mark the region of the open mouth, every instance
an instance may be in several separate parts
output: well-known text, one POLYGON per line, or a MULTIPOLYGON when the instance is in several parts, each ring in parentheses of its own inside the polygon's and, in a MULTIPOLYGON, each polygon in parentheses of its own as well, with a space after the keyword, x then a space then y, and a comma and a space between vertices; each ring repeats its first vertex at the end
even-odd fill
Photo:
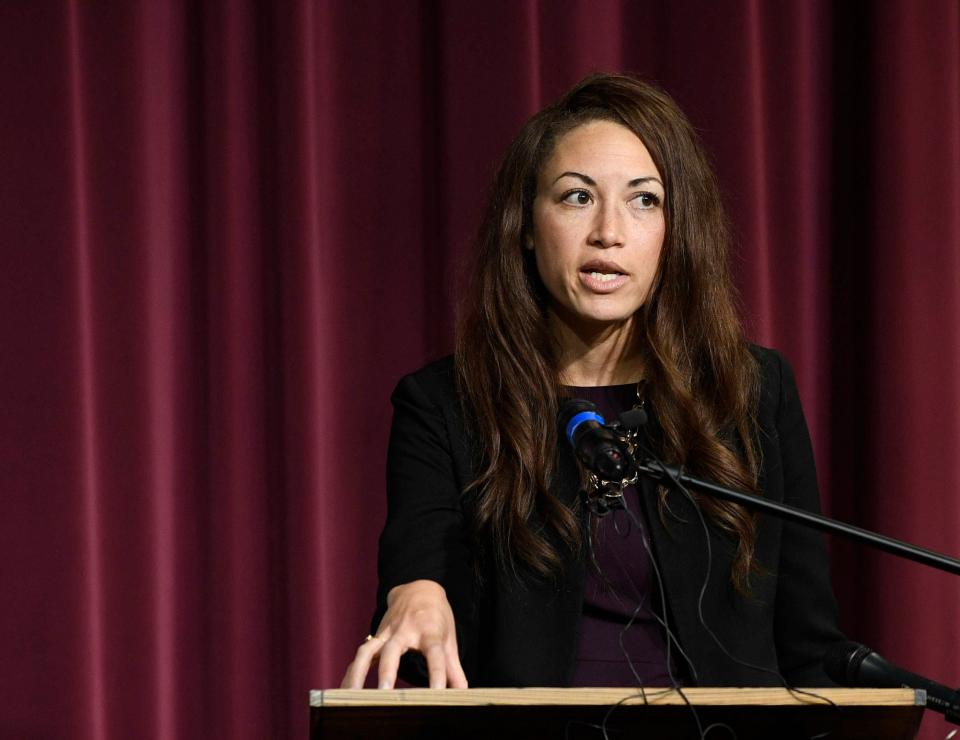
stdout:
POLYGON ((582 270, 581 271, 593 279, 602 282, 613 282, 624 274, 623 273, 617 272, 606 272, 582 270))
POLYGON ((602 292, 615 289, 626 282, 628 275, 620 265, 612 261, 595 259, 587 262, 580 267, 581 281, 592 290, 602 292))
POLYGON ((601 279, 607 276, 614 276, 627 274, 625 270, 617 263, 609 260, 599 259, 593 259, 581 265, 580 271, 588 274, 597 279, 601 279))
POLYGON ((592 292, 602 294, 616 291, 628 281, 628 274, 617 264, 612 262, 599 260, 593 260, 580 267, 580 278, 582 285, 592 292))

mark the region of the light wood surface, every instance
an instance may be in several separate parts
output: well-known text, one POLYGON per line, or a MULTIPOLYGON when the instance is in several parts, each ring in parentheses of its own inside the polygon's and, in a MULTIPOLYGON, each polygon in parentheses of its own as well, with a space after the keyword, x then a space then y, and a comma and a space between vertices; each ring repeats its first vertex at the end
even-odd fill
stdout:
POLYGON ((646 701, 639 690, 619 688, 479 688, 475 689, 442 689, 347 690, 343 689, 315 690, 310 692, 311 707, 378 707, 427 706, 440 707, 497 705, 503 706, 603 706, 621 703, 626 705, 647 704, 661 706, 685 705, 687 701, 696 706, 794 706, 814 704, 845 706, 916 706, 925 704, 924 692, 911 689, 798 689, 791 691, 780 688, 688 688, 683 690, 686 702, 677 690, 650 688, 645 690, 646 701))
POLYGON ((814 689, 807 692, 777 688, 689 688, 682 691, 647 688, 644 696, 634 688, 543 688, 499 689, 477 688, 471 689, 328 690, 311 692, 311 740, 432 740, 437 737, 464 740, 588 740, 634 737, 661 740, 689 740, 701 737, 702 728, 714 725, 726 728, 724 735, 744 740, 790 740, 828 737, 832 740, 914 740, 924 711, 925 692, 906 689, 814 689))

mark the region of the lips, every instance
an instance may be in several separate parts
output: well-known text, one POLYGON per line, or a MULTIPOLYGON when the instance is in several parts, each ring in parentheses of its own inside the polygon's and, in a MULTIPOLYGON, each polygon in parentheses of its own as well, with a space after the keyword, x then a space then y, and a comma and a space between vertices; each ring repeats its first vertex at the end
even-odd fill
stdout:
POLYGON ((622 267, 615 262, 595 259, 583 264, 580 268, 581 273, 619 274, 628 274, 622 267))
POLYGON ((602 260, 591 260, 580 267, 579 273, 581 284, 593 293, 599 293, 603 294, 615 291, 627 282, 628 275, 618 263, 602 260))

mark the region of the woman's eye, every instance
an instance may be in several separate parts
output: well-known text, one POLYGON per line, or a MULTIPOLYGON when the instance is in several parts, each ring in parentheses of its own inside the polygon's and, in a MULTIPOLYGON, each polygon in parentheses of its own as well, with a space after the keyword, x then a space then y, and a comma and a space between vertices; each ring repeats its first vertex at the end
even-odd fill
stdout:
POLYGON ((659 206, 661 202, 660 197, 653 193, 645 192, 646 193, 641 193, 634 197, 633 202, 636 207, 642 209, 650 209, 659 206))
POLYGON ((570 205, 582 206, 590 204, 591 199, 590 194, 584 190, 575 190, 567 193, 563 196, 562 201, 563 202, 570 205))

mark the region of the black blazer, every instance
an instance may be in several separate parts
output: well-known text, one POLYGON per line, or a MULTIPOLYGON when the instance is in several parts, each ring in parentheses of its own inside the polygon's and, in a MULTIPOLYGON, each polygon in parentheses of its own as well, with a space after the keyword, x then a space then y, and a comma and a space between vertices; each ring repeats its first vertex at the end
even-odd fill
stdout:
MULTIPOLYGON (((378 606, 372 623, 375 630, 386 608, 386 594, 393 586, 419 579, 433 579, 445 588, 456 618, 461 661, 471 686, 568 686, 574 668, 585 577, 584 557, 570 557, 560 580, 551 581, 495 569, 469 535, 470 502, 464 491, 475 476, 476 447, 471 442, 456 389, 452 358, 447 357, 401 379, 393 395, 394 413, 387 464, 388 515, 380 540, 378 606)), ((793 686, 832 686, 820 663, 826 646, 841 639, 824 542, 818 533, 762 515, 754 554, 762 573, 754 576, 749 597, 736 592, 729 579, 736 544, 727 533, 709 526, 713 558, 703 604, 704 621, 717 638, 712 637, 698 616, 698 597, 708 569, 704 532, 696 511, 682 494, 669 492, 665 521, 659 516, 653 484, 643 481, 641 491, 652 546, 662 574, 670 624, 690 661, 689 682, 706 686, 779 686, 775 675, 745 667, 724 653, 717 641, 737 660, 780 672, 793 686)), ((760 486, 766 498, 818 511, 819 498, 811 446, 792 371, 779 352, 754 347, 763 380, 758 413, 762 459, 760 486)), ((571 507, 576 507, 579 476, 574 456, 565 440, 560 440, 557 496, 571 507)), ((406 658, 400 674, 413 684, 427 682, 421 656, 406 658)))

